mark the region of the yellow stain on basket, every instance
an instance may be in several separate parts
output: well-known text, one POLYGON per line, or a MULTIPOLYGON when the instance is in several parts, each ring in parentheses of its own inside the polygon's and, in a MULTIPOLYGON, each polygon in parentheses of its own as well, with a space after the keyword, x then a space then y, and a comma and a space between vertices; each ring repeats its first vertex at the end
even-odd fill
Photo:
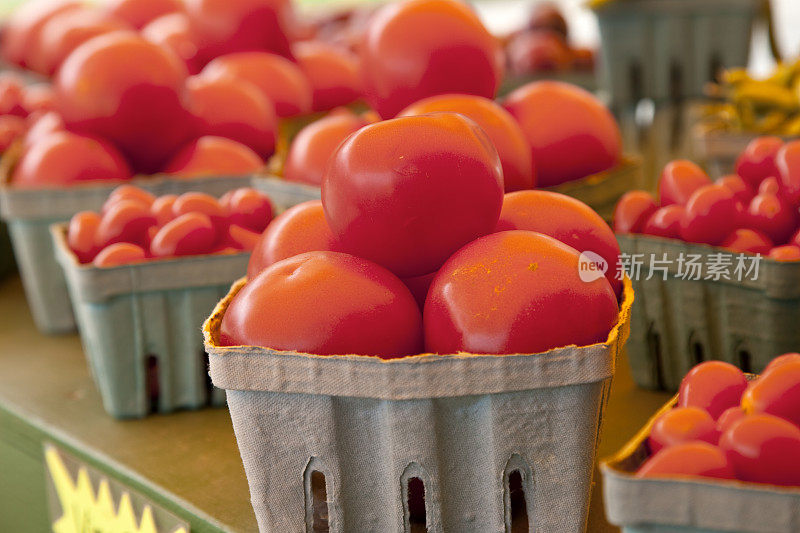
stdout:
MULTIPOLYGON (((123 493, 116 509, 107 478, 100 481, 96 495, 85 466, 80 467, 77 476, 77 480, 73 480, 58 451, 51 446, 45 450, 46 463, 55 488, 63 514, 53 524, 53 533, 84 533, 88 531, 102 533, 158 533, 151 507, 146 504, 138 521, 129 493, 123 493)), ((185 528, 180 527, 170 533, 189 533, 185 528)))

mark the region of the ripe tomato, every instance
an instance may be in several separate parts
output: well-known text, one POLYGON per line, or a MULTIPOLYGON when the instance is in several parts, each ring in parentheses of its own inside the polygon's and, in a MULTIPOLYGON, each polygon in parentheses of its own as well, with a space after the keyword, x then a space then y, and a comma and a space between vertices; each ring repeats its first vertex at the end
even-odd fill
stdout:
POLYGON ((228 176, 242 175, 256 172, 264 166, 263 160, 250 148, 233 140, 221 137, 211 136, 203 136, 189 144, 177 152, 173 158, 166 164, 163 172, 185 178, 213 175, 228 176))
POLYGON ((594 95, 582 89, 565 83, 550 81, 541 81, 528 84, 514 91, 505 99, 504 106, 518 121, 528 141, 539 186, 547 187, 574 180, 612 168, 619 162, 622 151, 620 130, 613 116, 594 95))
POLYGON ((741 205, 736 201, 732 192, 728 188, 713 184, 701 187, 694 192, 686 205, 686 211, 681 223, 681 236, 686 242, 704 243, 716 246, 736 228, 741 217, 741 205))
POLYGON ((258 88, 274 105, 277 117, 288 117, 311 112, 312 96, 312 89, 308 80, 298 66, 282 56, 265 52, 241 52, 223 56, 211 61, 199 75, 211 81, 223 78, 246 81, 258 88))
POLYGON ((482 237, 461 248, 439 270, 429 290, 424 310, 424 325, 427 351, 445 354, 461 352, 503 354, 527 353, 531 354, 569 345, 585 346, 604 341, 617 321, 618 308, 616 295, 604 276, 585 283, 579 276, 579 255, 576 250, 550 237, 530 231, 506 231, 482 237), (582 320, 574 320, 574 309, 581 309, 582 320))
POLYGON ((391 118, 408 105, 425 97, 441 94, 472 94, 489 98, 494 98, 502 76, 502 52, 498 40, 488 32, 474 11, 468 5, 452 0, 406 0, 382 6, 373 16, 366 30, 360 49, 364 89, 371 106, 384 118, 391 118))
POLYGON ((367 121, 363 118, 346 110, 338 110, 304 127, 294 138, 289 148, 283 171, 286 180, 311 184, 320 187, 328 161, 333 153, 346 137, 366 125, 367 121))
MULTIPOLYGON (((33 145, 37 144, 44 138, 52 133, 65 131, 65 126, 62 117, 56 112, 51 111, 29 117, 29 126, 23 140, 23 144, 25 148, 29 148, 33 145)), ((116 153, 116 149, 113 151, 116 153)))
POLYGON ((347 251, 376 262, 404 278, 433 272, 459 247, 494 230, 502 204, 502 171, 497 151, 487 136, 474 122, 460 115, 449 113, 438 114, 399 118, 368 125, 348 137, 331 157, 323 182, 322 200, 331 230, 347 251))
POLYGON ((800 141, 796 140, 787 143, 781 147, 775 156, 774 160, 783 193, 791 204, 796 207, 800 204, 800 141))
POLYGON ((787 363, 794 363, 800 361, 800 354, 796 353, 787 353, 773 359, 764 369, 761 374, 761 376, 765 375, 772 370, 782 366, 787 363))
POLYGON ((4 153, 16 140, 21 138, 24 136, 26 129, 26 121, 21 117, 13 115, 0 115, 0 153, 4 153))
POLYGON ((508 62, 511 72, 518 76, 534 73, 563 71, 569 69, 573 62, 573 55, 565 38, 556 32, 548 31, 538 32, 521 32, 512 37, 506 48, 508 62))
POLYGON ((110 205, 102 216, 96 234, 96 241, 99 246, 103 247, 120 242, 143 244, 147 242, 149 228, 156 225, 157 221, 150 211, 149 206, 137 200, 131 199, 121 199, 110 205))
POLYGON ((138 187, 127 184, 118 187, 113 190, 102 207, 101 212, 105 213, 113 204, 121 200, 130 200, 137 201, 150 208, 156 198, 153 194, 138 187))
POLYGON ((441 112, 450 112, 459 113, 475 121, 489 137, 497 149, 503 168, 505 192, 534 188, 535 184, 535 176, 530 150, 523 132, 512 116, 494 101, 479 96, 450 94, 430 97, 415 103, 400 112, 398 116, 410 116, 441 112))
POLYGON ((720 436, 737 422, 745 417, 746 413, 741 406, 737 405, 729 408, 722 412, 717 421, 716 427, 720 436))
POLYGON ((697 441, 677 445, 665 449, 647 460, 636 473, 636 477, 645 478, 678 477, 703 477, 723 479, 735 479, 735 474, 728 458, 725 453, 716 446, 703 442, 697 441))
POLYGON ((796 261, 800 260, 800 247, 793 244, 778 246, 771 249, 768 254, 770 258, 779 261, 796 261))
POLYGON ((241 250, 252 251, 256 246, 260 238, 261 234, 236 224, 230 224, 226 229, 222 239, 223 247, 230 247, 236 250, 241 250))
POLYGON ((800 485, 800 428, 780 418, 765 414, 747 416, 729 428, 721 437, 719 446, 727 455, 734 468, 738 479, 751 482, 790 486, 800 485))
POLYGON ((773 243, 780 244, 785 243, 790 239, 798 224, 798 217, 795 210, 775 194, 765 193, 759 193, 751 200, 746 213, 746 220, 749 227, 759 230, 772 239, 773 243))
POLYGON ((696 365, 682 380, 679 391, 678 406, 683 407, 695 407, 705 409, 715 420, 728 408, 738 405, 741 397, 747 387, 747 381, 742 371, 731 364, 721 361, 708 361, 696 365))
POLYGON ((742 398, 741 403, 747 413, 765 413, 786 419, 796 425, 800 425, 800 361, 787 361, 774 367, 755 381, 749 385, 742 398))
POLYGON ((223 229, 228 223, 227 213, 225 209, 216 198, 208 194, 199 192, 190 192, 180 195, 172 205, 174 219, 182 215, 192 213, 202 213, 209 217, 215 228, 223 229))
POLYGON ((182 61, 170 51, 143 39, 137 33, 120 31, 98 36, 83 43, 70 54, 59 69, 55 84, 61 111, 68 126, 72 129, 94 133, 110 139, 126 154, 136 170, 145 173, 157 172, 172 152, 193 136, 193 119, 184 107, 180 94, 188 73, 182 61))
POLYGON ((325 355, 346 354, 371 355, 387 359, 420 353, 422 346, 421 316, 417 304, 403 283, 387 270, 367 260, 336 252, 317 251, 306 253, 275 263, 250 280, 230 302, 221 323, 221 344, 226 345, 248 345, 325 355))
POLYGON ((175 217, 173 209, 174 204, 178 197, 178 195, 170 194, 168 195, 164 195, 159 197, 154 200, 151 206, 151 213, 156 217, 158 225, 162 226, 174 219, 175 217))
POLYGON ((642 233, 661 237, 665 238, 676 239, 680 238, 680 224, 685 212, 685 208, 681 205, 673 204, 658 209, 648 218, 641 231, 642 233))
POLYGON ((759 231, 746 228, 741 228, 735 230, 727 237, 722 241, 721 246, 732 251, 740 253, 757 254, 767 255, 773 247, 773 244, 769 237, 759 231))
POLYGON ((200 122, 200 129, 203 134, 228 138, 239 142, 251 148, 263 158, 267 158, 274 153, 278 126, 274 107, 255 86, 247 82, 230 78, 222 78, 214 80, 194 76, 187 80, 188 97, 191 109, 200 122))
POLYGON ((144 249, 138 245, 126 242, 119 242, 108 246, 102 249, 93 260, 93 266, 107 268, 146 261, 146 254, 144 249))
POLYGON ((70 248, 76 255, 80 263, 87 263, 92 261, 100 249, 96 242, 96 237, 97 229, 100 223, 100 217, 97 213, 90 211, 83 211, 74 215, 71 219, 68 227, 67 242, 70 248))
POLYGON ((673 204, 685 205, 696 190, 706 185, 710 185, 711 181, 705 172, 693 162, 686 160, 677 160, 669 162, 664 168, 659 179, 658 192, 661 207, 673 204))
POLYGON ((9 73, 0 73, 0 115, 15 115, 21 117, 26 116, 26 111, 24 107, 24 80, 14 73, 9 73))
POLYGON ((125 21, 129 24, 137 29, 141 29, 150 22, 164 15, 183 12, 184 8, 181 0, 110 0, 106 6, 107 12, 125 21))
POLYGON ((781 193, 780 186, 777 178, 773 177, 769 177, 764 179, 758 187, 757 194, 761 194, 778 195, 781 193))
POLYGON ((37 83, 26 86, 23 91, 23 106, 26 112, 29 116, 35 113, 42 114, 56 110, 57 106, 55 92, 51 84, 42 82, 44 83, 37 83))
POLYGON ((437 273, 437 272, 427 274, 408 278, 402 278, 401 280, 409 290, 420 308, 423 311, 426 298, 431 285, 437 273))
POLYGON ((308 79, 312 89, 312 111, 326 111, 336 107, 349 104, 360 98, 363 92, 360 78, 358 57, 349 50, 318 41, 310 41, 294 44, 292 49, 298 65, 308 79))
POLYGON ((605 276, 617 296, 622 292, 622 283, 617 277, 620 249, 614 234, 606 222, 590 207, 576 199, 557 193, 546 191, 520 191, 504 195, 501 214, 495 231, 518 230, 534 231, 554 238, 570 246, 580 253, 591 251, 603 258, 607 266, 605 276))
POLYGON ((719 436, 714 419, 705 410, 695 407, 677 407, 665 413, 655 421, 648 439, 648 445, 653 455, 664 448, 693 441, 703 441, 713 444, 717 443, 719 436))
POLYGON ((198 73, 202 68, 197 56, 198 52, 198 38, 189 18, 185 13, 172 13, 155 18, 142 28, 141 34, 146 40, 170 50, 185 62, 189 73, 194 74, 198 73))
POLYGON ((748 205, 755 194, 754 190, 740 177, 737 175, 733 174, 720 177, 713 183, 727 187, 734 195, 735 199, 744 205, 748 205))
POLYGON ((177 217, 160 228, 151 241, 150 252, 155 257, 163 257, 193 255, 197 255, 210 252, 217 237, 217 232, 210 218, 205 214, 198 212, 190 212, 177 217))
POLYGON ((55 132, 40 138, 35 144, 28 146, 14 170, 11 181, 16 185, 22 187, 63 186, 86 180, 122 180, 131 178, 130 170, 123 158, 112 145, 102 140, 67 132, 55 132))
POLYGON ((619 200, 615 208, 613 216, 613 228, 615 232, 619 234, 638 233, 642 232, 647 222, 658 208, 654 198, 650 193, 638 190, 626 192, 619 200))
POLYGON ((738 175, 755 190, 762 180, 768 177, 778 177, 780 174, 775 164, 775 157, 783 145, 783 141, 777 137, 765 136, 767 137, 759 137, 751 141, 743 152, 738 156, 735 167, 736 173, 738 175))
POLYGON ((252 188, 240 188, 223 197, 220 202, 227 212, 231 223, 256 232, 259 234, 264 231, 271 220, 273 215, 272 205, 268 196, 252 188))
POLYGON ((313 200, 296 205, 287 210, 274 219, 263 233, 252 254, 248 266, 248 278, 252 279, 264 269, 279 261, 310 251, 337 251, 336 241, 328 226, 323 210, 321 201, 313 200))
POLYGON ((81 8, 84 3, 74 0, 46 0, 21 3, 17 9, 12 12, 4 22, 2 34, 0 38, 3 57, 9 62, 22 66, 27 66, 27 60, 36 50, 39 41, 41 30, 48 20, 56 15, 67 11, 81 8))

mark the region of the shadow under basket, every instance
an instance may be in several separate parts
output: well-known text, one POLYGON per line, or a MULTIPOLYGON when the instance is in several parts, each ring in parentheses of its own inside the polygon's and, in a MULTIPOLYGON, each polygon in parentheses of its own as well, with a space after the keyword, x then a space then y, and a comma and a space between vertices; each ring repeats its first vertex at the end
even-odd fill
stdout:
POLYGON ((601 461, 600 468, 602 473, 604 498, 607 518, 613 524, 621 527, 624 533, 719 533, 726 532, 749 533, 795 533, 800 530, 800 489, 732 481, 713 480, 700 478, 644 479, 635 477, 635 473, 648 457, 646 440, 656 419, 676 405, 676 396, 658 411, 648 422, 644 428, 615 455, 601 461))
MULTIPOLYGON (((760 372, 776 355, 800 349, 800 262, 780 262, 762 257, 758 264, 757 279, 682 279, 678 274, 678 257, 700 256, 700 264, 707 264, 720 260, 731 263, 731 274, 741 254, 714 247, 643 235, 617 235, 622 253, 632 257, 635 253, 644 263, 638 276, 632 276, 637 298, 632 310, 632 331, 627 348, 633 378, 639 386, 652 389, 677 390, 683 377, 695 365, 706 360, 724 360, 749 372, 760 372), (667 279, 663 280, 663 271, 650 271, 651 256, 668 266, 667 279)), ((705 269, 700 277, 708 275, 705 269)))
POLYGON ((57 259, 63 269, 75 311, 83 346, 94 380, 100 391, 105 411, 117 418, 139 418, 154 412, 164 413, 182 409, 193 409, 225 405, 225 392, 211 385, 207 372, 208 364, 201 332, 201 325, 220 298, 225 295, 231 283, 246 271, 250 253, 196 256, 151 261, 108 268, 80 264, 66 243, 66 224, 55 224, 51 228, 57 259))
POLYGON ((430 532, 509 531, 513 521, 527 531, 562 533, 585 530, 598 435, 617 356, 629 334, 629 312, 634 293, 628 280, 618 322, 604 343, 583 347, 570 346, 539 354, 497 355, 420 355, 385 361, 375 357, 348 355, 322 356, 244 346, 220 346, 219 327, 229 302, 245 283, 244 278, 236 283, 203 326, 212 381, 227 392, 228 404, 250 489, 251 500, 261 532, 313 531, 315 526, 336 533, 355 531, 408 532, 414 523, 430 532))

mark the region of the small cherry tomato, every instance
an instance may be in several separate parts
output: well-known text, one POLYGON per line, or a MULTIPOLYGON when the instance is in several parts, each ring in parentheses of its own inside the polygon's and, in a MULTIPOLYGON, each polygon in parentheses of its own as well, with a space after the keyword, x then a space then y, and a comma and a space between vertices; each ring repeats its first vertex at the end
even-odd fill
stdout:
POLYGON ((308 79, 312 89, 312 111, 327 111, 336 107, 349 104, 360 98, 363 92, 361 85, 358 56, 346 49, 333 46, 329 44, 315 41, 295 43, 292 49, 298 65, 308 79))
POLYGON ((796 207, 800 204, 800 141, 797 140, 789 142, 782 146, 775 156, 775 165, 778 171, 777 176, 779 179, 783 193, 791 204, 796 207))
POLYGON ((769 237, 776 244, 786 243, 790 239, 798 224, 798 217, 795 210, 775 194, 765 193, 759 193, 751 200, 744 218, 748 226, 760 231, 769 237))
POLYGON ((222 344, 262 346, 276 350, 289 350, 323 355, 352 354, 393 358, 420 353, 422 346, 421 318, 419 308, 405 285, 387 270, 369 261, 346 254, 314 250, 273 264, 248 282, 231 301, 222 319, 220 331, 222 344))
POLYGON ((737 422, 745 417, 746 413, 741 406, 737 405, 729 408, 722 412, 718 419, 716 424, 717 430, 720 436, 737 422))
POLYGON ((681 223, 681 236, 686 242, 703 243, 713 245, 717 245, 724 239, 736 228, 741 217, 741 205, 736 201, 732 192, 724 186, 711 184, 701 187, 693 193, 686 205, 686 211, 681 223))
POLYGON ((185 13, 173 13, 164 15, 152 20, 141 30, 141 34, 146 40, 170 50, 185 62, 189 73, 194 74, 198 73, 203 66, 198 59, 199 42, 191 21, 185 13))
POLYGON ((705 410, 695 407, 677 407, 665 413, 655 421, 648 439, 648 445, 651 453, 655 454, 664 448, 693 441, 703 441, 713 444, 717 443, 719 436, 714 419, 705 410))
POLYGON ((638 233, 642 232, 647 222, 658 209, 655 200, 651 194, 647 192, 638 190, 626 192, 619 200, 615 208, 613 216, 613 228, 615 232, 619 234, 638 233))
POLYGON ((42 83, 36 83, 26 86, 23 93, 23 106, 29 117, 36 113, 38 117, 45 113, 57 110, 56 95, 51 83, 42 83))
POLYGON ((481 127, 491 140, 498 152, 503 169, 504 189, 508 192, 533 188, 536 182, 530 150, 524 134, 514 118, 504 109, 492 100, 478 96, 449 94, 430 97, 415 103, 400 112, 397 116, 411 116, 441 112, 450 112, 459 113, 471 119, 481 127))
POLYGON ((727 455, 739 480, 785 486, 800 486, 800 428, 783 419, 766 414, 757 414, 747 416, 730 427, 721 437, 719 446, 727 455))
MULTIPOLYGON (((52 111, 34 115, 29 117, 28 116, 29 126, 23 138, 23 146, 26 148, 38 143, 47 136, 53 133, 65 131, 65 126, 63 120, 57 112, 52 111)), ((122 157, 120 153, 119 157, 122 157)))
POLYGON ((67 240, 69 246, 76 255, 80 263, 87 263, 92 261, 97 254, 100 248, 97 244, 96 234, 100 223, 100 217, 97 213, 90 211, 83 211, 74 215, 71 219, 68 227, 67 240))
POLYGON ((248 266, 248 278, 252 279, 263 270, 276 262, 310 251, 337 251, 336 241, 328 226, 323 210, 321 200, 312 200, 292 207, 281 214, 272 221, 262 235, 251 256, 248 266))
POLYGON ((155 257, 164 257, 206 254, 210 252, 217 237, 217 232, 209 217, 203 213, 191 212, 179 216, 160 228, 152 239, 150 246, 150 252, 155 257))
POLYGON ((762 376, 768 373, 772 370, 791 362, 791 363, 800 362, 800 353, 787 353, 773 359, 764 369, 761 374, 762 376))
POLYGON ((650 215, 641 231, 644 234, 657 236, 665 238, 676 239, 680 238, 680 225, 686 209, 681 205, 673 204, 658 209, 650 215))
POLYGON ((217 199, 208 194, 199 192, 189 192, 181 195, 174 201, 172 208, 174 218, 190 213, 202 213, 209 217, 215 228, 224 229, 228 222, 228 214, 226 210, 217 199))
POLYGON ((173 194, 165 195, 159 197, 154 200, 151 206, 151 213, 156 217, 158 225, 162 226, 169 222, 175 218, 173 207, 176 200, 177 200, 178 196, 173 194))
POLYGON ((769 177, 764 179, 761 183, 758 188, 757 194, 761 194, 774 195, 776 196, 780 194, 780 186, 776 177, 769 177))
POLYGON ((21 3, 18 8, 13 11, 3 23, 3 32, 0 36, 2 55, 8 62, 27 67, 27 59, 36 52, 43 26, 53 17, 61 13, 82 8, 83 2, 72 0, 53 0, 51 1, 38 1, 21 3))
POLYGON ((783 141, 780 138, 767 136, 768 137, 759 137, 751 141, 747 146, 744 152, 740 154, 736 162, 735 169, 737 174, 754 189, 758 188, 759 184, 767 177, 778 177, 780 174, 775 164, 775 157, 783 145, 783 141))
POLYGON ((124 242, 120 242, 110 245, 102 249, 92 261, 94 266, 106 268, 141 262, 146 261, 146 255, 145 251, 142 247, 135 244, 124 242))
POLYGON ((605 341, 617 320, 618 309, 617 298, 606 278, 602 276, 591 281, 583 281, 579 275, 579 253, 573 248, 550 237, 530 231, 505 231, 480 238, 461 248, 439 270, 429 290, 424 309, 424 323, 426 350, 435 353, 450 354, 459 352, 501 354, 533 354, 568 345, 585 346, 605 341), (582 321, 571 320, 575 309, 582 309, 582 321))
POLYGON ((13 115, 0 115, 0 153, 4 153, 16 140, 20 139, 24 136, 26 129, 26 121, 21 117, 13 115))
POLYGON ((716 420, 727 408, 738 405, 747 385, 747 381, 742 371, 731 364, 721 361, 708 361, 696 365, 683 379, 680 386, 678 398, 678 406, 685 407, 696 407, 707 411, 716 420))
POLYGON ((18 75, 14 73, 5 72, 0 74, 0 115, 13 115, 21 117, 26 117, 26 112, 24 105, 24 91, 25 81, 18 75))
POLYGON ((773 247, 772 241, 764 234, 759 231, 746 228, 735 229, 728 237, 726 237, 722 242, 720 246, 729 250, 740 253, 757 254, 767 255, 773 247))
POLYGON ((110 0, 106 6, 107 12, 127 22, 136 29, 141 29, 150 22, 164 15, 183 12, 184 8, 181 0, 110 0))
POLYGON ((322 200, 331 230, 348 252, 375 261, 404 278, 433 272, 454 252, 463 245, 494 230, 502 204, 502 170, 497 152, 487 135, 472 121, 461 115, 450 113, 398 118, 369 125, 349 136, 331 157, 323 182, 322 200))
POLYGON ((264 167, 264 161, 252 149, 236 141, 222 137, 210 136, 203 136, 182 148, 165 166, 164 172, 183 178, 188 178, 202 176, 233 176, 253 173, 264 167))
POLYGON ((510 72, 518 76, 528 75, 532 73, 555 72, 571 69, 573 62, 573 54, 565 38, 561 35, 552 31, 541 31, 539 32, 522 32, 513 36, 506 47, 507 58, 510 72))
POLYGON ((800 425, 800 361, 788 361, 774 367, 768 372, 749 385, 742 398, 741 404, 747 413, 765 413, 786 419, 796 425, 800 425))
POLYGON ((452 0, 406 0, 382 6, 371 18, 360 48, 365 93, 373 108, 384 118, 391 118, 408 105, 423 98, 439 94, 472 94, 493 99, 502 78, 502 52, 499 41, 488 32, 475 12, 468 5, 452 0))
POLYGON ((661 206, 666 206, 674 204, 685 205, 696 190, 712 183, 707 174, 696 164, 687 160, 676 160, 668 163, 662 171, 658 186, 658 194, 661 206))
POLYGON ((769 252, 768 256, 772 259, 779 261, 796 261, 800 260, 800 247, 793 244, 773 247, 769 252))
POLYGON ((714 183, 726 187, 734 193, 734 197, 745 206, 748 205, 755 194, 754 190, 740 177, 737 175, 733 174, 720 177, 714 183))
POLYGON ((636 473, 636 477, 645 478, 682 477, 703 477, 723 479, 735 479, 735 474, 731 464, 725 453, 717 447, 705 442, 696 441, 677 445, 665 449, 647 460, 636 473))
POLYGON ((150 211, 150 207, 138 200, 132 199, 120 199, 110 205, 102 216, 96 235, 98 245, 103 247, 120 242, 143 244, 147 241, 148 229, 156 225, 157 221, 150 211))
POLYGON ((226 228, 226 232, 223 238, 223 243, 237 250, 252 251, 256 246, 260 238, 261 234, 236 224, 231 224, 226 228))
POLYGON ((157 198, 151 193, 133 185, 126 184, 118 187, 113 190, 105 202, 101 210, 104 213, 109 207, 118 201, 123 200, 130 200, 139 201, 149 208, 157 198))
POLYGON ((220 202, 227 211, 231 223, 253 231, 260 235, 264 230, 272 219, 273 214, 272 205, 268 196, 252 188, 241 188, 234 191, 226 197, 224 202, 220 202))

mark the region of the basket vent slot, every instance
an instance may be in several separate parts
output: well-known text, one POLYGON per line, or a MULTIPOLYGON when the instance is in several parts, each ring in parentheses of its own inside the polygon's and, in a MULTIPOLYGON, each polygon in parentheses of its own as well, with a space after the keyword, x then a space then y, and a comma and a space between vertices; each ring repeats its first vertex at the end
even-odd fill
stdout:
POLYGON ((663 356, 661 342, 661 336, 655 328, 655 323, 651 322, 647 332, 647 339, 648 349, 651 356, 653 371, 653 377, 654 377, 659 389, 665 388, 664 383, 664 378, 662 368, 663 363, 662 360, 663 356))
POLYGON ((702 343, 693 338, 690 344, 690 353, 693 361, 693 365, 700 364, 706 360, 705 355, 705 351, 702 343))
POLYGON ((752 357, 750 352, 746 349, 740 348, 737 355, 738 356, 739 366, 743 372, 749 373, 753 371, 752 364, 752 357))
POLYGON ((519 470, 515 470, 509 474, 508 483, 508 488, 510 504, 510 511, 512 527, 512 531, 528 531, 529 529, 527 510, 526 496, 522 481, 522 476, 519 470))
POLYGON ((423 481, 418 477, 410 477, 407 482, 407 495, 408 517, 410 529, 413 533, 427 531, 426 503, 425 502, 425 486, 423 481))
POLYGON ((329 533, 329 526, 328 489, 325 475, 320 468, 320 462, 318 458, 312 457, 307 466, 304 473, 304 480, 306 507, 305 511, 306 515, 306 529, 308 533, 329 533))
POLYGON ((533 509, 534 487, 533 475, 527 462, 518 454, 513 454, 507 462, 503 477, 504 488, 505 522, 506 533, 526 532, 536 530, 533 523, 534 518, 531 514, 533 509))
POLYGON ((159 378, 159 365, 157 357, 152 354, 148 354, 145 358, 145 386, 147 397, 149 412, 159 412, 160 385, 159 378))

